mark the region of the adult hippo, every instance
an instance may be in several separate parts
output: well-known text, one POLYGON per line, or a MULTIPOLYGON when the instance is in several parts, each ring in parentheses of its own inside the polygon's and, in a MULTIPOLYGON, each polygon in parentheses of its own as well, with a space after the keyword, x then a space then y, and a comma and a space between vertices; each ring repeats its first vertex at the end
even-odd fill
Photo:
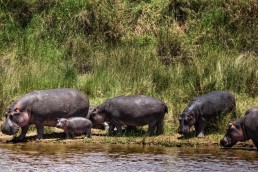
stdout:
POLYGON ((243 117, 239 118, 233 122, 229 124, 227 131, 225 135, 220 141, 221 145, 224 147, 231 147, 233 146, 239 141, 243 142, 248 140, 251 139, 258 150, 258 106, 256 107, 255 107, 248 109, 243 117))
POLYGON ((149 126, 148 131, 148 135, 153 135, 154 133, 159 134, 163 132, 163 124, 165 113, 169 112, 168 111, 167 105, 163 102, 155 98, 147 96, 141 95, 134 96, 121 96, 113 98, 107 101, 96 108, 94 110, 90 116, 90 120, 94 123, 101 123, 105 122, 105 121, 109 123, 109 135, 113 134, 115 128, 117 129, 117 133, 120 134, 122 130, 122 125, 132 126, 140 126, 147 125, 149 126))
POLYGON ((80 117, 86 117, 88 112, 89 106, 89 101, 86 96, 82 93, 76 90, 67 88, 61 88, 57 89, 43 90, 31 92, 23 96, 11 104, 5 116, 5 120, 1 127, 2 133, 9 135, 13 135, 17 133, 20 127, 22 128, 21 134, 13 139, 13 141, 21 141, 24 139, 28 129, 31 124, 35 124, 37 130, 37 134, 36 139, 42 139, 44 131, 44 126, 50 126, 55 127, 57 123, 57 118, 61 118, 80 117))
POLYGON ((190 102, 180 115, 179 120, 179 124, 178 133, 181 134, 186 134, 190 132, 190 129, 193 125, 195 128, 195 135, 198 137, 204 137, 204 130, 206 122, 207 121, 213 118, 214 119, 215 118, 222 113, 226 114, 232 111, 234 117, 236 116, 235 113, 235 108, 236 106, 235 99, 234 95, 229 92, 225 91, 214 91, 207 94, 197 97, 190 102))

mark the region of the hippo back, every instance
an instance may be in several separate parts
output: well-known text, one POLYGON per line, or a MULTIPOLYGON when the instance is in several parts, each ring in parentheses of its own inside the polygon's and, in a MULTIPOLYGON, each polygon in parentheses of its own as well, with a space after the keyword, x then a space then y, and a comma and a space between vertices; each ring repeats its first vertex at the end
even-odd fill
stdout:
POLYGON ((167 106, 161 101, 155 98, 147 96, 141 95, 137 95, 139 96, 121 96, 113 98, 108 101, 100 106, 98 108, 103 109, 108 112, 110 118, 115 122, 120 123, 131 126, 145 125, 151 122, 161 120, 164 118, 165 113, 167 113, 167 106))
POLYGON ((67 118, 75 116, 79 116, 86 117, 89 107, 89 102, 86 96, 82 93, 76 90, 67 88, 61 88, 59 89, 45 90, 35 91, 27 94, 22 97, 13 103, 10 107, 11 108, 15 108, 19 107, 21 109, 30 109, 31 113, 34 117, 49 118, 53 117, 54 119, 63 117, 67 118))
POLYGON ((196 98, 193 100, 201 102, 202 106, 200 107, 201 109, 202 114, 208 115, 212 115, 219 114, 223 112, 227 113, 228 112, 233 111, 231 110, 235 109, 235 97, 230 92, 224 91, 214 91, 212 92, 196 98))

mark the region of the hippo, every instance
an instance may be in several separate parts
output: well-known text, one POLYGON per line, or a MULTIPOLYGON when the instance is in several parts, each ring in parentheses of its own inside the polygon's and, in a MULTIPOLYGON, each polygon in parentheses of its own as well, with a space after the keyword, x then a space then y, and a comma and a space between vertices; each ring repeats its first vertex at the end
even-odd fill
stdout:
POLYGON ((132 96, 120 96, 112 98, 108 100, 93 110, 90 116, 90 120, 94 123, 92 124, 99 123, 108 122, 109 126, 108 134, 113 136, 115 127, 117 130, 117 134, 121 134, 122 129, 122 125, 133 126, 131 127, 137 126, 141 126, 148 125, 148 135, 153 135, 154 133, 159 134, 163 133, 163 125, 164 117, 168 110, 167 105, 162 101, 155 98, 143 95, 136 95, 132 96))
POLYGON ((57 118, 61 118, 80 117, 86 117, 88 112, 89 106, 89 101, 87 97, 83 93, 73 89, 65 88, 60 88, 56 89, 44 90, 34 91, 26 94, 12 103, 9 108, 5 115, 5 120, 2 125, 1 129, 3 133, 9 135, 13 135, 17 133, 21 126, 21 133, 18 137, 14 137, 12 141, 18 142, 24 140, 28 129, 31 124, 35 124, 37 132, 36 139, 42 139, 44 131, 44 126, 50 126, 55 127, 57 123, 57 118))
POLYGON ((178 133, 181 134, 186 134, 190 132, 190 129, 193 125, 195 129, 195 136, 198 137, 204 137, 204 130, 206 122, 207 121, 211 119, 215 119, 218 116, 223 113, 224 114, 231 112, 232 112, 234 118, 235 117, 236 117, 235 109, 236 107, 235 98, 233 94, 229 92, 225 91, 214 91, 207 94, 197 97, 190 102, 180 115, 179 120, 179 124, 178 133))
POLYGON ((227 131, 224 137, 220 140, 220 144, 224 147, 228 147, 227 148, 234 146, 238 141, 243 142, 251 139, 256 147, 258 152, 258 106, 257 106, 247 110, 244 116, 237 119, 233 122, 229 123, 227 131))
POLYGON ((70 133, 73 139, 74 138, 74 134, 84 134, 87 136, 85 137, 91 138, 91 129, 93 125, 91 121, 86 118, 82 117, 73 117, 66 119, 67 118, 62 118, 58 119, 58 121, 56 125, 57 128, 62 128, 65 132, 68 139, 70 133))
MULTIPOLYGON (((108 129, 108 124, 109 123, 105 122, 100 124, 96 123, 92 126, 92 128, 97 129, 104 130, 108 129)), ((97 106, 93 105, 90 105, 88 113, 86 118, 89 119, 90 117, 90 115, 97 106)))

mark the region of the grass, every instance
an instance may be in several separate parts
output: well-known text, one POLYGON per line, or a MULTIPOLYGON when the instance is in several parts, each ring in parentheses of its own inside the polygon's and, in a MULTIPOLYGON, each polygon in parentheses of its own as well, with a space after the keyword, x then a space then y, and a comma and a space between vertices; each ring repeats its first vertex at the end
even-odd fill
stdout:
MULTIPOLYGON (((6 0, 0 2, 0 87, 0 116, 2 116, 11 102, 28 92, 35 90, 68 87, 77 89, 85 93, 89 97, 91 104, 99 105, 106 100, 115 96, 123 95, 144 94, 164 100, 168 105, 169 111, 165 119, 165 135, 175 135, 178 124, 178 116, 193 97, 215 90, 227 90, 233 93, 237 99, 237 116, 241 116, 250 107, 257 106, 258 98, 258 69, 256 64, 257 58, 257 28, 258 8, 256 0, 218 1, 195 0, 190 2, 185 0, 179 1, 175 0, 135 1, 101 1, 97 0, 83 1, 65 1, 47 0, 43 1, 23 0, 12 1, 6 0)), ((224 123, 219 122, 220 128, 226 127, 224 123)))

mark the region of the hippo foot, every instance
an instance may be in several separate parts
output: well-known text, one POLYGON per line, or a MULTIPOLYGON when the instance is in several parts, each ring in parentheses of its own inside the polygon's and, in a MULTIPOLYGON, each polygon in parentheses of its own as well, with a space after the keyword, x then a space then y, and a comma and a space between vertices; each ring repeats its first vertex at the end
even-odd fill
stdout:
POLYGON ((35 140, 39 140, 43 139, 43 136, 37 135, 35 138, 35 140))
POLYGON ((69 136, 64 139, 74 139, 76 137, 71 136, 69 136))
POLYGON ((107 135, 110 136, 115 136, 116 134, 113 130, 112 132, 108 132, 107 135))
POLYGON ((195 137, 199 138, 203 138, 204 136, 204 134, 202 133, 199 134, 195 137))
POLYGON ((21 142, 26 142, 26 139, 24 138, 19 137, 15 137, 11 140, 7 142, 11 142, 16 143, 21 142))

